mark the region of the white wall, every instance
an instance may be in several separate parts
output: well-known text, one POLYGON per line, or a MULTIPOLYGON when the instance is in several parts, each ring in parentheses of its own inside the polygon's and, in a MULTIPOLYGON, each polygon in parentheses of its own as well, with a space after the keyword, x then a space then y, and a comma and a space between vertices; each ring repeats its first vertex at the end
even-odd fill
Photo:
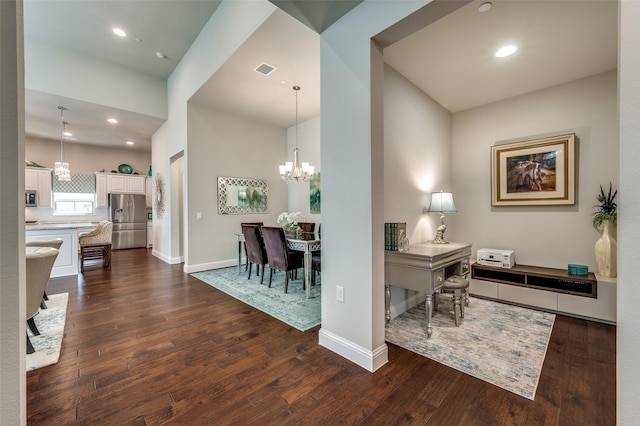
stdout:
POLYGON ((638 303, 640 299, 640 289, 637 278, 637 269, 640 262, 640 228, 637 223, 640 216, 640 171, 638 164, 640 157, 640 145, 637 138, 640 133, 640 51, 640 28, 637 24, 640 20, 640 1, 620 1, 619 71, 620 155, 620 201, 618 235, 619 251, 617 340, 617 425, 640 425, 640 410, 638 410, 638 395, 640 395, 640 371, 637 364, 640 343, 638 303))
POLYGON ((50 44, 44 45, 30 39, 25 46, 25 88, 46 93, 134 112, 165 119, 167 118, 167 97, 166 80, 138 72, 116 65, 56 47, 50 44))
MULTIPOLYGON (((170 158, 179 153, 184 152, 185 187, 190 187, 189 177, 190 157, 188 137, 187 104, 191 97, 240 46, 277 8, 266 0, 246 2, 224 0, 216 10, 209 21, 180 62, 168 80, 168 122, 152 137, 153 163, 153 171, 167 177, 170 173, 170 158)), ((179 261, 179 242, 175 241, 177 236, 174 230, 180 226, 178 217, 167 212, 161 221, 154 220, 154 231, 163 242, 158 248, 154 247, 154 255, 171 262, 179 261)), ((188 194, 184 194, 184 201, 187 212, 185 219, 185 229, 191 225, 190 202, 188 194)), ((188 231, 184 235, 185 252, 196 253, 189 249, 188 231)), ((176 202, 169 194, 167 200, 168 206, 176 202)), ((176 193, 167 188, 167 194, 176 193)))
POLYGON ((287 184, 280 179, 277 165, 286 157, 286 129, 257 122, 241 117, 217 111, 190 103, 188 110, 188 122, 190 162, 188 172, 189 223, 188 236, 189 245, 184 268, 189 272, 237 265, 237 237, 233 234, 241 231, 240 222, 261 221, 268 225, 275 225, 278 214, 287 209, 287 184), (218 215, 217 190, 217 180, 219 176, 251 178, 268 180, 267 214, 235 215, 218 215), (203 214, 202 220, 195 219, 198 212, 203 214))
MULTIPOLYGON (((407 222, 407 234, 411 244, 423 242, 433 239, 436 229, 439 224, 439 214, 427 213, 430 201, 430 193, 439 190, 452 191, 451 174, 451 113, 410 82, 393 68, 385 64, 384 85, 384 222, 407 222)), ((392 287, 391 302, 391 317, 395 317, 416 304, 413 291, 392 287)), ((446 234, 448 240, 457 241, 454 236, 456 215, 448 215, 446 222, 449 228, 446 234)), ((456 193, 453 200, 457 201, 456 193)))
MULTIPOLYGON (((102 170, 109 172, 117 169, 120 164, 129 164, 133 170, 141 175, 147 175, 149 166, 151 162, 151 153, 123 148, 115 148, 93 145, 65 142, 64 149, 64 158, 70 165, 71 173, 90 174, 102 170)), ((31 136, 25 136, 25 160, 33 161, 44 167, 53 168, 56 161, 60 161, 60 141, 47 139, 31 136)))
POLYGON ((0 248, 0 425, 26 425, 26 380, 25 367, 26 337, 25 322, 26 312, 24 232, 24 205, 22 200, 24 188, 24 92, 22 38, 23 34, 22 21, 22 2, 0 2, 0 26, 2 30, 2 46, 0 68, 0 150, 0 248))
MULTIPOLYGON (((320 137, 320 116, 298 124, 298 147, 300 151, 300 161, 308 162, 315 167, 314 172, 321 172, 320 137)), ((310 209, 310 183, 290 183, 288 186, 288 205, 287 209, 282 211, 299 211, 303 213, 309 222, 321 223, 321 214, 311 214, 310 209)), ((293 161, 293 153, 296 146, 296 134, 295 125, 287 130, 287 138, 288 148, 285 156, 276 163, 276 165, 282 164, 286 161, 293 161)), ((279 181, 284 185, 288 185, 281 180, 279 181)))
POLYGON ((618 151, 616 71, 607 73, 557 86, 465 111, 453 115, 452 164, 455 202, 458 210, 452 231, 457 239, 472 243, 474 251, 483 247, 515 250, 517 263, 565 269, 568 263, 588 264, 590 271, 597 271, 593 246, 600 235, 591 225, 597 195, 601 184, 607 189, 610 181, 618 189, 618 151), (492 145, 505 141, 534 139, 539 136, 573 133, 578 137, 576 206, 541 206, 491 207, 491 174, 490 151, 492 145))

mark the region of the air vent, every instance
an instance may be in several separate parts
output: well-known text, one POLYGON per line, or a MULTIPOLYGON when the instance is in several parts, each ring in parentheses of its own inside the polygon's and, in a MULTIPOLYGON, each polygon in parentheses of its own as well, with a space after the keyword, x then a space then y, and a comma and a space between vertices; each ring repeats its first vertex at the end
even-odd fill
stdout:
POLYGON ((276 68, 268 64, 263 62, 254 70, 261 74, 266 76, 273 72, 276 68))

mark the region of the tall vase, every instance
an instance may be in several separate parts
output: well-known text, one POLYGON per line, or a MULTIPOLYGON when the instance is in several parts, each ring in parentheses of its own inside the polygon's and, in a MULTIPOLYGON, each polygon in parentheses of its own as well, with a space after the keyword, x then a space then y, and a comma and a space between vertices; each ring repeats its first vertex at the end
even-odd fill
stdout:
POLYGON ((609 221, 603 221, 603 231, 601 236, 597 241, 595 245, 595 252, 597 265, 599 274, 606 277, 617 277, 617 243, 615 238, 610 229, 612 225, 609 221))

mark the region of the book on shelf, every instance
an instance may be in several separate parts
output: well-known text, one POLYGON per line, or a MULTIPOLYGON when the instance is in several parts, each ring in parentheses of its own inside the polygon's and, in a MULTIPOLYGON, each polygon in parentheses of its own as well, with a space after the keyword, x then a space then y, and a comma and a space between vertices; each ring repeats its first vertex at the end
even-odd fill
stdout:
POLYGON ((391 223, 385 223, 385 250, 394 251, 398 251, 399 241, 401 231, 404 231, 406 237, 406 222, 393 222, 391 223))

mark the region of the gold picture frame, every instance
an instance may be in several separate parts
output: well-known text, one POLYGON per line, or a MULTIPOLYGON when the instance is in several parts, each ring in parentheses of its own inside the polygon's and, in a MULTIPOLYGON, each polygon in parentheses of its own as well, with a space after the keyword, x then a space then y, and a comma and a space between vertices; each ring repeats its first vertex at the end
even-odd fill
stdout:
POLYGON ((553 205, 575 205, 575 134, 571 133, 552 137, 492 146, 491 151, 492 177, 492 206, 553 205))

